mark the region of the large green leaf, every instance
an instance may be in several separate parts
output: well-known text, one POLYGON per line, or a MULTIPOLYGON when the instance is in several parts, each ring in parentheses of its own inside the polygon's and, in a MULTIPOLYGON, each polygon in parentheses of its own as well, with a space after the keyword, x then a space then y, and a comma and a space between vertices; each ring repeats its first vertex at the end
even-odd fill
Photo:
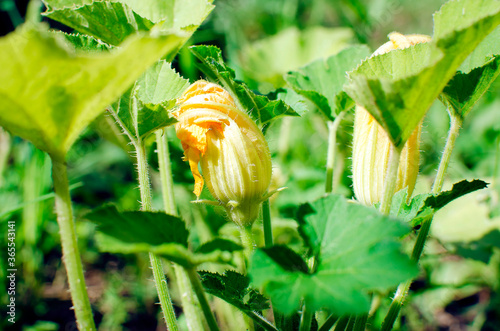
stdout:
POLYGON ((170 125, 176 122, 175 118, 171 117, 169 112, 175 105, 176 100, 188 86, 189 82, 181 77, 172 69, 170 64, 163 60, 160 60, 145 72, 127 92, 118 100, 108 108, 125 132, 133 142, 137 142, 142 138, 156 130, 162 127, 170 125))
POLYGON ((347 81, 346 72, 352 70, 364 59, 370 55, 370 51, 368 47, 364 46, 352 46, 345 49, 325 60, 318 60, 296 71, 289 73, 285 78, 289 85, 298 93, 312 101, 321 112, 332 121, 339 112, 350 108, 354 106, 354 102, 343 90, 344 85, 347 81))
POLYGON ((44 15, 71 27, 77 31, 91 35, 113 45, 118 45, 129 36, 140 31, 150 31, 154 26, 156 30, 181 29, 188 32, 194 32, 213 9, 212 1, 202 0, 176 1, 150 0, 123 0, 119 1, 99 0, 81 0, 77 1, 65 0, 44 0, 47 10, 44 15))
POLYGON ((220 243, 208 244, 212 249, 194 254, 187 249, 189 232, 185 227, 185 222, 177 217, 160 212, 128 211, 119 211, 112 205, 108 205, 95 209, 84 217, 96 224, 98 233, 96 237, 97 245, 101 251, 122 254, 152 252, 181 265, 190 268, 206 262, 231 263, 231 252, 240 249, 233 245, 220 245, 220 243))
POLYGON ((87 53, 75 50, 61 35, 48 32, 46 25, 24 25, 12 33, 0 39, 0 61, 3 65, 0 75, 0 79, 4 82, 0 87, 0 124, 12 133, 31 141, 39 148, 61 161, 82 130, 129 87, 145 70, 159 58, 176 50, 184 41, 186 37, 173 34, 152 36, 140 35, 133 37, 120 47, 107 52, 97 52, 87 53))
POLYGON ((295 27, 291 27, 282 31, 277 34, 267 38, 248 44, 240 50, 238 61, 244 71, 245 75, 259 82, 267 82, 272 84, 276 89, 284 85, 283 75, 292 70, 296 70, 301 67, 315 60, 335 54, 348 45, 352 40, 354 36, 352 30, 345 28, 334 28, 312 27, 301 31, 295 27))
POLYGON ((240 109, 247 111, 250 116, 259 124, 263 125, 278 117, 286 115, 297 116, 299 115, 281 100, 276 100, 270 101, 266 96, 258 95, 251 91, 245 83, 236 80, 234 71, 224 63, 220 49, 214 46, 209 46, 201 45, 199 46, 193 46, 190 48, 192 52, 200 61, 199 66, 201 70, 209 79, 221 85, 234 97, 236 102, 240 109))
POLYGON ((434 16, 434 35, 431 43, 418 45, 402 50, 397 50, 370 58, 349 74, 351 80, 345 91, 359 104, 366 108, 370 113, 384 128, 395 145, 401 148, 419 123, 431 105, 447 84, 461 64, 475 48, 500 22, 500 0, 457 0, 446 3, 434 16))
POLYGON ((302 299, 311 310, 326 308, 338 315, 363 313, 369 311, 370 303, 368 292, 387 289, 415 275, 419 271, 408 257, 402 254, 397 238, 408 232, 408 227, 402 223, 379 214, 376 210, 347 201, 341 196, 331 195, 300 208, 298 217, 300 230, 308 239, 308 243, 318 261, 317 268, 311 272, 305 272, 303 262, 299 262, 300 257, 288 258, 295 254, 283 254, 272 249, 258 250, 254 254, 249 272, 256 286, 263 286, 265 291, 271 298, 274 307, 288 314, 299 308, 302 299))

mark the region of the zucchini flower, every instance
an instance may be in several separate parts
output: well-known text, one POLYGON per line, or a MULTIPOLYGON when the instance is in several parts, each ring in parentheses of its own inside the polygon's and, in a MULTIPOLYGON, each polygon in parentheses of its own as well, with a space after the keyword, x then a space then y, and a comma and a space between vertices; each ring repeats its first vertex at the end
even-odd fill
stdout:
POLYGON ((240 226, 250 225, 257 218, 260 204, 267 196, 271 180, 272 167, 269 149, 266 141, 261 131, 249 116, 238 108, 230 94, 218 85, 201 80, 191 85, 183 94, 178 101, 179 109, 172 114, 178 121, 176 128, 177 137, 181 140, 184 151, 184 159, 188 161, 195 180, 194 192, 198 199, 205 183, 214 198, 226 209, 230 218, 240 226), (197 167, 200 162, 203 176, 197 167))
MULTIPOLYGON (((357 104, 355 111, 355 118, 354 122, 352 168, 354 192, 357 200, 366 205, 372 205, 380 201, 383 191, 391 146, 391 142, 385 131, 365 109, 357 104)), ((411 135, 402 150, 396 185, 396 191, 408 187, 408 197, 410 197, 414 189, 418 172, 419 160, 419 146, 421 127, 421 123, 411 135)), ((420 35, 404 35, 394 32, 388 35, 390 40, 374 52, 373 56, 383 54, 396 49, 403 49, 413 45, 431 40, 430 36, 420 35)))

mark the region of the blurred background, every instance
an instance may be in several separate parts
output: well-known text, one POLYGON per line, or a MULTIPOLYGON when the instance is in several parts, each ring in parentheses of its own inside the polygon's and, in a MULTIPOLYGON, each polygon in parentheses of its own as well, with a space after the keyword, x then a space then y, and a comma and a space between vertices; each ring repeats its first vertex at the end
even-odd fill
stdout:
MULTIPOLYGON (((489 189, 469 195, 451 204, 437 214, 422 263, 422 273, 412 287, 409 304, 403 310, 399 330, 500 330, 500 297, 498 293, 500 269, 500 180, 500 83, 498 79, 467 118, 454 151, 445 188, 462 179, 479 178, 491 183, 489 189)), ((349 44, 368 44, 373 51, 387 41, 387 34, 393 31, 432 35, 432 14, 446 1, 440 0, 216 0, 214 12, 190 40, 190 44, 210 44, 218 46, 238 77, 263 95, 285 87, 283 75, 314 60, 329 57, 349 44)), ((90 298, 101 330, 162 330, 156 296, 146 256, 101 254, 97 251, 93 239, 94 227, 81 216, 103 203, 112 202, 125 211, 138 209, 139 192, 129 146, 109 116, 103 115, 85 131, 68 155, 69 175, 79 240, 90 298)), ((17 322, 12 329, 29 330, 76 330, 61 254, 52 190, 50 158, 31 144, 0 130, 0 224, 4 230, 9 220, 15 220, 18 271, 17 286, 17 322)), ((298 204, 319 198, 324 191, 328 130, 325 121, 312 104, 301 103, 302 117, 280 119, 267 128, 266 135, 273 155, 273 187, 289 187, 273 198, 272 207, 275 242, 301 246, 293 217, 298 204)), ((188 165, 180 159, 184 153, 173 131, 168 130, 177 201, 181 213, 191 227, 193 246, 219 233, 238 237, 235 227, 227 223, 221 210, 191 204, 193 181, 188 165)), ((417 183, 417 192, 427 192, 433 180, 444 144, 449 124, 445 107, 437 101, 425 118, 421 147, 420 176, 417 183)), ((350 152, 352 125, 352 114, 342 122, 338 140, 339 159, 335 174, 337 181, 335 192, 352 198, 350 171, 350 152)), ((0 35, 5 35, 23 22, 27 1, 0 0, 0 35)), ((194 81, 202 77, 186 44, 174 61, 174 66, 184 77, 194 81)), ((149 150, 156 209, 161 209, 155 141, 151 138, 149 150)), ((6 229, 0 243, 0 285, 6 288, 6 229)), ((58 23, 44 19, 54 28, 72 32, 58 23)), ((7 292, 0 291, 1 302, 7 302, 7 292)), ((0 330, 8 326, 2 312, 0 330)), ((380 306, 388 306, 388 299, 381 299, 380 306)), ((173 287, 174 303, 178 303, 178 295, 173 287)), ((177 306, 177 312, 182 323, 182 310, 177 306)), ((225 321, 227 330, 231 330, 231 321, 225 321)))

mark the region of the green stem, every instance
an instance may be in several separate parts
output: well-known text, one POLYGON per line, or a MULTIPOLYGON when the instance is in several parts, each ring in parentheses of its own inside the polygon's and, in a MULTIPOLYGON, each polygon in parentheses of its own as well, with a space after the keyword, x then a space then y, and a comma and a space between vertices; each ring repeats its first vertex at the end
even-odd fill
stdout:
POLYGON ((174 187, 173 183, 171 166, 168 143, 167 128, 156 131, 156 137, 158 153, 158 158, 160 175, 161 181, 162 193, 164 205, 165 210, 167 214, 177 215, 176 205, 174 195, 174 187))
POLYGON ((252 229, 252 225, 248 225, 250 226, 246 226, 240 227, 240 232, 241 236, 242 244, 244 248, 244 252, 247 264, 249 260, 252 253, 255 248, 255 242, 253 236, 252 229))
POLYGON ((450 127, 446 143, 441 160, 439 165, 437 174, 433 185, 432 192, 434 194, 438 193, 441 191, 444 181, 445 174, 448 168, 450 162, 451 156, 453 150, 461 127, 463 123, 463 119, 459 115, 455 115, 452 110, 450 113, 450 127))
POLYGON ((339 318, 337 315, 333 314, 331 314, 326 320, 323 324, 318 330, 319 331, 329 331, 337 321, 339 318))
POLYGON ((348 314, 347 316, 343 316, 340 318, 335 326, 335 331, 344 331, 347 327, 349 323, 350 317, 348 314))
MULTIPOLYGON (((159 168, 164 206, 166 213, 176 216, 178 215, 174 196, 174 189, 169 151, 168 143, 167 128, 156 131, 156 137, 158 154, 159 168)), ((186 271, 179 265, 173 263, 173 266, 177 281, 177 285, 179 289, 183 309, 188 322, 188 330, 203 330, 204 328, 200 309, 186 271)))
POLYGON ((267 199, 263 202, 262 206, 263 220, 263 229, 264 233, 265 247, 271 247, 273 244, 272 223, 271 225, 270 203, 269 199, 267 199))
POLYGON ((299 331, 309 331, 311 326, 312 318, 314 312, 310 310, 307 304, 305 303, 304 303, 301 317, 299 331))
MULTIPOLYGON (((178 328, 165 275, 163 269, 161 260, 154 254, 150 253, 149 255, 156 287, 162 311, 164 315, 167 327, 169 331, 177 331, 178 328)), ((141 200, 141 210, 146 211, 152 211, 152 196, 147 159, 145 147, 142 141, 139 141, 137 145, 135 145, 137 162, 137 166, 141 200)))
MULTIPOLYGON (((436 194, 440 192, 444 183, 444 179, 459 132, 463 119, 449 110, 450 118, 450 127, 446 143, 431 193, 436 194)), ((392 329, 394 324, 405 301, 405 300, 413 280, 409 280, 399 285, 391 305, 382 325, 382 330, 387 331, 392 329)), ((427 217, 422 223, 411 256, 412 260, 418 263, 422 254, 431 227, 433 216, 433 214, 427 217)))
POLYGON ((207 321, 210 331, 218 331, 219 329, 204 292, 203 288, 196 271, 194 268, 186 269, 189 278, 200 303, 203 312, 207 321))
POLYGON ((385 181, 384 189, 379 210, 383 214, 388 215, 390 211, 393 196, 394 196, 397 179, 398 170, 400 161, 401 152, 402 148, 398 148, 391 144, 391 148, 389 158, 385 181))
POLYGON ((54 185, 57 220, 59 225, 64 264, 65 264, 71 296, 79 330, 96 330, 85 282, 80 254, 78 248, 76 232, 67 177, 67 168, 65 163, 52 159, 52 176, 54 185))
POLYGON ((326 183, 325 192, 330 194, 333 190, 334 186, 333 180, 334 182, 334 171, 336 155, 336 148, 337 150, 336 142, 336 138, 338 129, 346 111, 341 111, 338 115, 334 120, 327 123, 329 131, 328 140, 327 162, 326 165, 326 183))
POLYGON ((3 185, 4 177, 4 172, 8 163, 11 146, 11 142, 10 135, 9 133, 5 131, 0 127, 0 187, 4 186, 3 185))
POLYGON ((278 331, 278 329, 271 323, 261 315, 253 311, 246 311, 245 314, 247 315, 259 325, 266 330, 271 331, 278 331))

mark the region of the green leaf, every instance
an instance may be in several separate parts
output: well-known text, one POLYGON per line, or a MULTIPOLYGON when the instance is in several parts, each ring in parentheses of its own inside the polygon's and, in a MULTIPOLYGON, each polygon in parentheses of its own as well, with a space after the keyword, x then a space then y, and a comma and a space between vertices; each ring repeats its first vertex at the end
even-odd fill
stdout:
POLYGON ((176 50, 184 41, 184 37, 171 34, 154 37, 139 35, 132 38, 119 48, 106 52, 94 52, 90 54, 76 50, 60 35, 49 32, 44 24, 37 26, 25 25, 5 37, 0 38, 0 60, 3 65, 0 75, 0 79, 5 82, 0 87, 0 124, 10 132, 34 143, 36 147, 47 152, 62 162, 66 154, 83 129, 117 98, 152 64, 159 58, 176 50))
POLYGON ((366 313, 369 309, 370 303, 368 293, 375 290, 386 290, 416 275, 418 269, 409 258, 401 253, 397 239, 408 232, 408 228, 402 223, 379 214, 376 210, 347 201, 342 196, 330 195, 301 208, 299 212, 299 228, 309 238, 308 242, 317 259, 317 267, 312 274, 304 273, 302 269, 293 271, 282 263, 277 263, 276 254, 269 254, 269 250, 258 249, 254 254, 249 272, 255 285, 264 289, 271 299, 275 307, 288 315, 298 309, 302 300, 313 310, 325 308, 338 315, 366 313))
POLYGON ((491 257, 494 253, 494 248, 500 248, 500 231, 496 229, 491 231, 479 239, 471 242, 465 243, 455 243, 456 251, 455 253, 466 258, 477 260, 485 263, 489 263, 491 257))
POLYGON ((206 0, 170 1, 152 0, 148 1, 140 0, 125 0, 119 1, 97 0, 82 0, 78 1, 62 0, 44 0, 48 10, 43 15, 62 23, 80 32, 91 35, 108 43, 114 45, 120 44, 128 37, 140 31, 149 31, 153 29, 164 31, 171 29, 182 29, 187 32, 194 32, 213 9, 211 2, 206 0))
POLYGON ((111 205, 106 205, 96 209, 84 217, 97 225, 97 230, 102 233, 116 238, 125 243, 146 243, 152 246, 158 246, 167 243, 176 243, 186 247, 189 233, 185 226, 185 224, 180 218, 160 212, 130 211, 119 212, 115 206, 111 205))
POLYGON ((150 68, 136 81, 135 85, 126 92, 121 98, 108 108, 115 118, 120 124, 125 132, 133 142, 137 142, 157 129, 176 123, 175 118, 171 117, 169 110, 171 110, 175 105, 176 100, 188 86, 189 82, 185 79, 181 77, 171 68, 171 64, 161 60, 150 68))
POLYGON ((253 92, 242 82, 235 80, 235 72, 224 63, 220 49, 214 46, 209 46, 201 45, 199 46, 192 46, 190 49, 195 56, 201 61, 199 64, 200 70, 207 76, 209 80, 213 81, 223 86, 234 98, 239 108, 245 110, 258 124, 263 125, 278 117, 286 115, 297 116, 299 115, 281 100, 270 101, 266 96, 257 95, 253 92))
POLYGON ((451 190, 442 192, 436 195, 428 194, 420 194, 411 199, 411 201, 407 204, 407 190, 402 190, 396 193, 392 202, 390 214, 391 216, 401 218, 406 222, 410 222, 413 227, 420 225, 426 218, 433 216, 435 212, 442 208, 449 203, 465 195, 478 190, 486 188, 488 184, 486 182, 479 180, 474 180, 470 182, 466 180, 454 184, 451 190))
POLYGON ((112 205, 106 205, 95 210, 84 217, 97 225, 97 232, 96 239, 97 245, 101 251, 120 254, 141 253, 151 252, 177 263, 187 268, 191 268, 203 263, 209 262, 226 264, 231 262, 231 253, 236 247, 227 245, 219 245, 218 249, 194 254, 187 249, 189 231, 185 228, 185 224, 180 218, 160 212, 128 211, 120 212, 112 205))
POLYGON ((351 29, 345 28, 334 28, 312 27, 301 30, 295 27, 290 27, 270 37, 246 44, 239 53, 238 63, 240 63, 244 71, 245 75, 253 79, 258 82, 267 82, 272 84, 276 88, 282 87, 285 83, 282 76, 289 71, 295 70, 313 61, 321 58, 325 58, 338 52, 349 44, 354 37, 351 29))
POLYGON ((242 250, 243 248, 242 246, 238 244, 231 240, 220 238, 216 238, 212 240, 201 245, 196 251, 196 252, 200 253, 204 253, 204 254, 213 252, 218 250, 232 252, 242 250))
POLYGON ((402 50, 397 50, 384 54, 372 57, 364 62, 355 70, 349 74, 351 80, 345 90, 357 103, 366 108, 385 130, 396 147, 401 148, 407 140, 434 101, 439 95, 461 64, 475 48, 500 22, 500 1, 494 0, 457 0, 446 3, 434 16, 434 35, 432 41, 427 44, 421 44, 402 50))
POLYGON ((114 48, 114 47, 103 42, 91 36, 81 34, 77 33, 68 34, 61 31, 50 31, 53 33, 61 35, 77 50, 80 51, 93 52, 97 52, 108 51, 114 48))
POLYGON ((265 297, 255 290, 249 287, 250 281, 248 277, 231 270, 226 270, 223 275, 206 271, 200 271, 199 273, 202 279, 202 284, 207 292, 220 298, 236 307, 244 312, 249 311, 258 311, 268 309, 269 305, 268 301, 265 297))
POLYGON ((333 120, 339 112, 346 110, 354 106, 354 102, 343 90, 344 85, 347 81, 346 72, 352 70, 371 54, 368 46, 362 45, 360 46, 352 46, 341 51, 325 60, 318 60, 296 71, 289 73, 285 78, 289 85, 298 93, 312 101, 316 106, 329 120, 333 120))
POLYGON ((500 74, 500 55, 495 56, 482 66, 474 69, 467 73, 458 72, 448 84, 443 91, 442 96, 446 99, 447 103, 451 107, 454 112, 462 118, 466 117, 476 103, 489 88, 490 86, 500 74))

